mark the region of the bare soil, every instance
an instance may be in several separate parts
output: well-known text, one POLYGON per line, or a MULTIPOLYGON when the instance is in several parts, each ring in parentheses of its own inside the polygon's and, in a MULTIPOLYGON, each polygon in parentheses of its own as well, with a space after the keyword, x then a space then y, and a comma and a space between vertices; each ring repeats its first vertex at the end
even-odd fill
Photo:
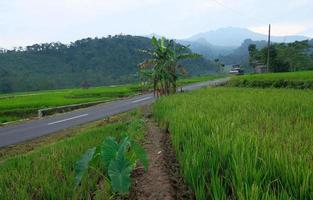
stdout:
POLYGON ((175 154, 172 148, 170 134, 160 129, 152 119, 148 119, 147 122, 148 131, 143 146, 146 150, 148 155, 149 163, 149 167, 146 173, 143 168, 139 166, 139 167, 135 169, 132 175, 133 179, 133 185, 130 193, 129 200, 172 200, 176 199, 183 200, 188 199, 192 200, 195 199, 191 191, 184 183, 183 179, 179 175, 179 166, 177 162, 175 154))

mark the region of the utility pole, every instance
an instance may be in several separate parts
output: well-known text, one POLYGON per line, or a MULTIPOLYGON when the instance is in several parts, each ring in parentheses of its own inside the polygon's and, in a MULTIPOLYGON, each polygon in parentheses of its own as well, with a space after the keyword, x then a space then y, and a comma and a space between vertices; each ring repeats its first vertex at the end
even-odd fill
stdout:
POLYGON ((270 58, 270 47, 271 43, 270 45, 271 41, 271 24, 269 24, 269 28, 268 39, 268 47, 267 62, 267 71, 269 72, 270 58))

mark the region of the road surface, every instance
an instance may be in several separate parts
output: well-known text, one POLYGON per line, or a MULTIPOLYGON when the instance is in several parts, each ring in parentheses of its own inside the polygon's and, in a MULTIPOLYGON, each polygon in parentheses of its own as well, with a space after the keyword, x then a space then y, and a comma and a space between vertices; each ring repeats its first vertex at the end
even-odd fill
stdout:
MULTIPOLYGON (((19 124, 0 127, 0 148, 19 143, 39 137, 50 134, 68 128, 78 125, 98 120, 103 118, 109 116, 124 112, 145 105, 151 104, 155 99, 152 93, 149 94, 141 95, 126 99, 122 100, 115 101, 108 103, 101 104, 87 108, 74 111, 68 113, 60 114, 40 119, 33 120, 24 122, 19 124)), ((193 84, 183 87, 184 91, 194 90, 203 87, 211 85, 216 85, 224 83, 229 79, 227 78, 193 84)))

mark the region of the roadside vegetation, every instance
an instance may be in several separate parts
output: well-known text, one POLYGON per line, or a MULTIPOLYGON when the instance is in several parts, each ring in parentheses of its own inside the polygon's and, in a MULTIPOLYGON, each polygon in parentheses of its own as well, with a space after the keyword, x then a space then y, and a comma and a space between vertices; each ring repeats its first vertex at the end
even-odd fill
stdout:
POLYGON ((291 72, 277 73, 255 74, 250 74, 242 76, 236 76, 231 79, 228 84, 229 86, 244 87, 250 87, 269 88, 267 87, 274 88, 283 88, 306 89, 313 89, 313 71, 301 71, 299 72, 291 72))
POLYGON ((102 141, 109 137, 115 137, 118 141, 126 136, 131 140, 139 142, 144 138, 145 128, 145 123, 139 110, 135 110, 126 114, 121 115, 120 121, 106 126, 100 125, 89 130, 86 130, 71 137, 48 145, 27 153, 11 157, 6 157, 2 161, 0 158, 0 199, 87 199, 110 199, 116 197, 117 194, 113 191, 108 174, 102 171, 101 164, 98 160, 91 162, 85 174, 81 177, 79 186, 77 183, 77 175, 76 171, 77 161, 80 160, 81 156, 86 150, 94 147, 100 145, 102 141))
POLYGON ((169 130, 174 148, 186 182, 192 187, 197 199, 201 200, 208 199, 311 199, 313 195, 313 167, 312 163, 313 147, 312 120, 313 93, 308 90, 278 89, 217 88, 210 88, 188 93, 175 95, 160 99, 154 104, 153 109, 154 116, 158 122, 169 130))

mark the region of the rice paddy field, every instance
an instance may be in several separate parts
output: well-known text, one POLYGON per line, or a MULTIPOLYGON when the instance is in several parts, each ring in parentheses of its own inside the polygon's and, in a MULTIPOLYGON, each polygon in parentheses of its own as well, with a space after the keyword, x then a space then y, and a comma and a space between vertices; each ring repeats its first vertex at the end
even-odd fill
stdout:
POLYGON ((12 94, 8 95, 6 94, 0 95, 0 124, 5 122, 18 120, 21 119, 36 116, 39 109, 75 104, 91 102, 100 101, 107 101, 136 94, 141 91, 141 87, 138 85, 124 85, 126 86, 106 87, 97 87, 86 89, 71 89, 48 91, 29 93, 12 94))
POLYGON ((117 122, 109 124, 99 121, 91 128, 74 134, 66 139, 47 144, 32 151, 9 157, 5 155, 0 158, 0 199, 4 200, 21 199, 25 200, 40 199, 113 199, 114 195, 108 182, 108 178, 106 174, 102 174, 98 163, 93 163, 89 170, 87 175, 83 178, 82 183, 78 188, 75 188, 75 165, 85 151, 90 148, 98 145, 108 136, 120 137, 124 134, 135 140, 139 141, 143 139, 145 131, 145 124, 142 118, 142 115, 139 109, 131 112, 118 116, 117 122))
POLYGON ((298 72, 293 72, 277 73, 255 74, 251 74, 240 76, 236 76, 232 78, 232 79, 229 83, 230 86, 243 87, 253 87, 266 88, 270 87, 275 88, 283 88, 306 89, 313 89, 313 71, 302 71, 298 72))
MULTIPOLYGON (((190 93, 178 94, 173 96, 162 98, 153 105, 153 115, 160 124, 169 130, 174 148, 184 177, 187 183, 193 190, 198 200, 213 199, 304 199, 313 199, 313 93, 309 90, 281 89, 262 89, 222 87, 198 90, 190 93)), ((266 75, 270 77, 275 75, 266 75)))

